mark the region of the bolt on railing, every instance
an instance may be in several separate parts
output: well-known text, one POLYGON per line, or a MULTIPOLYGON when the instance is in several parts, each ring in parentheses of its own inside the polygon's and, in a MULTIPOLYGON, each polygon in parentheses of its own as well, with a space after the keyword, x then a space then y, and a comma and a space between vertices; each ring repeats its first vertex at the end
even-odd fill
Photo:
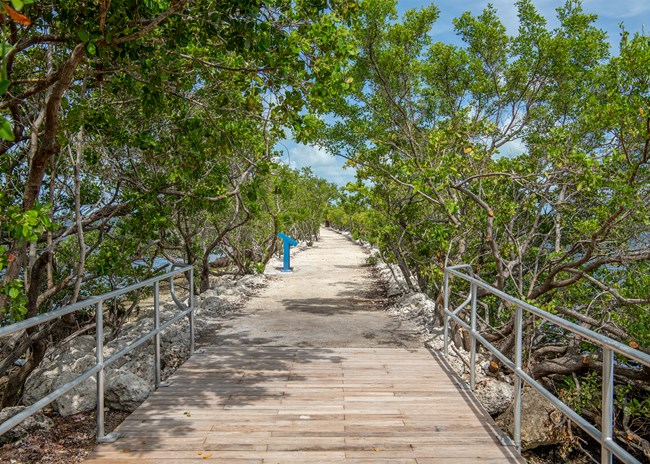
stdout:
POLYGON ((45 407, 92 376, 96 375, 97 389, 96 437, 98 442, 111 442, 118 438, 115 433, 105 437, 104 424, 104 391, 105 369, 113 363, 154 337, 154 354, 155 388, 161 386, 160 332, 187 315, 189 320, 190 342, 190 356, 194 351, 194 307, 193 284, 193 266, 186 266, 156 277, 104 294, 31 318, 21 322, 0 328, 0 338, 10 335, 81 310, 94 306, 96 322, 96 364, 92 367, 9 419, 0 424, 0 436, 45 407), (103 302, 141 288, 150 287, 154 288, 154 329, 105 360, 103 350, 104 346, 103 325, 103 302), (160 325, 160 307, 159 282, 169 279, 170 292, 174 302, 181 311, 172 318, 160 325), (174 277, 189 273, 189 290, 188 305, 183 304, 176 295, 174 289, 174 277))
POLYGON ((513 442, 521 450, 521 414, 523 382, 537 391, 599 443, 601 447, 601 464, 612 464, 614 456, 622 462, 628 464, 642 464, 614 440, 614 354, 618 353, 643 365, 650 367, 650 355, 554 315, 497 289, 474 276, 470 265, 458 265, 445 268, 443 281, 445 322, 444 327, 444 355, 448 357, 449 343, 449 325, 452 320, 469 332, 471 337, 470 348, 470 385, 473 390, 476 384, 476 341, 478 341, 515 374, 513 442), (601 347, 603 351, 602 384, 602 417, 600 430, 555 396, 522 369, 523 348, 523 320, 524 310, 569 331, 601 347), (478 287, 515 306, 514 332, 515 336, 515 351, 514 362, 482 336, 476 328, 478 287), (449 310, 449 282, 450 276, 458 277, 470 283, 470 291, 466 300, 453 311, 449 310), (459 313, 470 304, 470 325, 459 317, 459 313), (466 269, 471 275, 461 273, 460 269, 466 269))

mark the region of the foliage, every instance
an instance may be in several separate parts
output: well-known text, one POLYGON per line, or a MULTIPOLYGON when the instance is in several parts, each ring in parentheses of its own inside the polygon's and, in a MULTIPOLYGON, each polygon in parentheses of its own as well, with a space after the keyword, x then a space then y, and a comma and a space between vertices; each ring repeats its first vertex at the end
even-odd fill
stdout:
MULTIPOLYGON (((319 140, 357 169, 359 182, 349 185, 333 216, 334 222, 375 243, 388 261, 400 267, 411 289, 425 291, 441 303, 442 268, 468 262, 482 279, 513 295, 628 344, 648 348, 650 305, 646 270, 650 259, 650 130, 649 108, 650 39, 645 34, 623 31, 618 53, 611 54, 605 33, 594 25, 596 16, 584 13, 580 2, 572 1, 557 9, 558 26, 551 30, 530 0, 518 0, 519 30, 510 36, 492 5, 476 16, 467 12, 454 21, 455 31, 464 43, 459 46, 432 41, 430 33, 439 15, 435 6, 409 11, 399 18, 393 1, 367 0, 352 31, 361 48, 350 74, 353 79, 351 97, 336 97, 335 117, 319 140)), ((593 351, 581 352, 563 330, 525 320, 530 371, 535 377, 558 381, 569 372, 585 373, 581 358, 593 351)), ((497 331, 484 325, 487 337, 512 350, 512 308, 482 296, 497 331)), ((647 379, 650 369, 618 367, 616 375, 647 379)), ((590 378, 581 380, 584 404, 590 378)))
MULTIPOLYGON (((492 6, 476 17, 466 13, 453 23, 465 46, 433 43, 428 34, 438 15, 435 6, 409 12, 398 22, 393 3, 379 0, 367 2, 353 32, 362 48, 350 74, 354 78, 352 98, 337 101, 337 120, 321 139, 357 168, 360 182, 349 186, 348 198, 341 201, 336 220, 360 229, 420 282, 423 289, 439 291, 439 266, 467 261, 498 287, 541 306, 564 307, 588 306, 595 320, 609 315, 624 323, 626 311, 647 313, 649 299, 641 281, 648 258, 648 130, 646 65, 650 54, 646 35, 623 33, 619 55, 610 58, 605 34, 593 26, 594 16, 585 14, 577 1, 558 9, 559 28, 550 31, 530 1, 518 1, 520 26, 518 34, 510 38, 492 6)), ((642 325, 629 321, 625 328, 631 340, 647 337, 642 325)))
MULTIPOLYGON (((307 134, 319 125, 312 112, 326 109, 331 97, 346 88, 346 68, 357 50, 347 26, 356 14, 356 3, 346 0, 319 2, 192 2, 185 0, 16 1, 0 3, 2 21, 0 103, 0 313, 4 325, 158 273, 169 262, 188 262, 201 271, 196 285, 209 286, 211 256, 224 252, 232 256, 234 265, 228 272, 258 271, 274 252, 274 228, 304 227, 312 237, 333 189, 308 173, 285 172, 294 196, 273 190, 276 155, 271 149, 287 128, 298 134, 307 134)), ((24 379, 37 366, 47 345, 70 335, 72 325, 58 320, 52 327, 29 330, 27 335, 41 337, 15 347, 9 358, 26 357, 26 366, 11 371, 3 382, 2 407, 16 402, 24 379)))

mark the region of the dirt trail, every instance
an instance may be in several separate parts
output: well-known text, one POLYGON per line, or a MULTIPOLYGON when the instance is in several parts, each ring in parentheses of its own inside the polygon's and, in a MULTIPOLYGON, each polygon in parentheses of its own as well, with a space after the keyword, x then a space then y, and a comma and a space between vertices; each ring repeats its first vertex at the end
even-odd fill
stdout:
POLYGON ((366 263, 367 254, 363 249, 342 236, 328 229, 322 229, 321 240, 292 258, 293 272, 274 275, 268 287, 248 301, 242 311, 227 318, 212 334, 204 335, 199 341, 199 346, 261 346, 340 347, 394 347, 417 348, 422 346, 415 327, 388 314, 380 306, 378 284, 372 277, 371 269, 366 263))

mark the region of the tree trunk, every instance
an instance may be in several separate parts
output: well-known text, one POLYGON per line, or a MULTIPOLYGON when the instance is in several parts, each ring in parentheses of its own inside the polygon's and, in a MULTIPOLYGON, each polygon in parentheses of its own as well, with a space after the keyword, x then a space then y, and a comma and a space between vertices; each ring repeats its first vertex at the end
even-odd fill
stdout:
MULTIPOLYGON (((56 137, 58 132, 60 104, 64 94, 73 81, 74 74, 85 53, 83 44, 78 44, 74 49, 69 57, 60 69, 60 78, 53 88, 46 105, 45 114, 45 124, 41 137, 40 145, 31 161, 23 195, 23 211, 27 211, 33 208, 38 198, 46 168, 52 158, 60 149, 56 137)), ((10 252, 14 259, 8 263, 3 281, 5 284, 19 277, 24 266, 27 247, 23 240, 16 240, 10 252)), ((7 296, 0 296, 0 307, 6 306, 7 296)))
MULTIPOLYGON (((2 396, 2 407, 14 406, 18 403, 24 384, 28 377, 40 364, 45 355, 47 344, 43 337, 32 342, 29 347, 30 353, 25 364, 9 376, 4 388, 2 396)), ((33 267, 29 289, 27 295, 28 299, 27 304, 28 311, 26 315, 27 318, 36 316, 38 312, 38 297, 41 285, 46 278, 46 268, 49 257, 49 253, 43 253, 37 260, 33 267)), ((38 326, 26 330, 28 335, 35 334, 38 330, 38 326)))
POLYGON ((402 253, 391 239, 389 235, 385 233, 385 238, 397 260, 398 264, 401 270, 407 286, 410 291, 417 291, 417 290, 411 279, 410 270, 403 257, 402 253))

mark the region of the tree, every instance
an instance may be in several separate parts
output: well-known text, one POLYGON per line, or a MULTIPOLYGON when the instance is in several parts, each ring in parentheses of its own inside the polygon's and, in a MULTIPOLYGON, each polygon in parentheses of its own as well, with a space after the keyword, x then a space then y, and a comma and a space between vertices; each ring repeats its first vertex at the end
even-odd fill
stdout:
MULTIPOLYGON (((24 2, 23 21, 3 23, 2 83, 0 134, 1 193, 0 266, 3 270, 0 297, 3 324, 32 316, 101 289, 97 282, 127 283, 155 272, 155 258, 162 254, 187 259, 200 265, 205 254, 196 245, 211 217, 239 202, 272 157, 270 149, 285 127, 308 131, 309 119, 300 111, 322 107, 330 93, 339 91, 344 82, 344 69, 354 50, 347 41, 346 21, 355 13, 354 4, 346 1, 319 2, 189 2, 185 0, 111 1, 98 2, 24 2)), ((3 380, 3 405, 15 404, 23 381, 40 362, 48 345, 75 330, 79 321, 69 318, 42 330, 37 328, 4 344, 2 374, 21 356, 28 362, 3 380)))
MULTIPOLYGON (((568 2, 558 10, 559 27, 551 31, 529 0, 517 1, 520 25, 517 35, 509 36, 491 5, 477 16, 465 13, 453 22, 465 46, 433 43, 429 33, 438 15, 434 6, 408 12, 398 21, 393 1, 369 1, 353 31, 361 50, 350 75, 353 79, 351 97, 337 99, 335 122, 320 141, 355 165, 361 183, 353 187, 352 214, 364 214, 364 231, 388 260, 398 264, 412 289, 427 291, 436 299, 441 322, 441 279, 443 266, 470 262, 481 277, 498 288, 627 343, 648 345, 650 301, 643 276, 650 257, 649 235, 647 78, 650 53, 647 36, 624 33, 618 56, 610 57, 605 33, 593 25, 596 16, 583 13, 580 2, 568 2)), ((596 368, 582 363, 584 344, 568 336, 551 336, 531 319, 525 321, 532 375, 559 382, 564 376, 596 368)), ((486 336, 507 351, 513 349, 512 310, 483 295, 497 329, 484 325, 486 336)), ((616 374, 633 383, 637 396, 647 388, 648 371, 618 365, 616 374)), ((637 407, 636 424, 643 422, 637 407)), ((636 438, 626 441, 633 449, 636 438)))

